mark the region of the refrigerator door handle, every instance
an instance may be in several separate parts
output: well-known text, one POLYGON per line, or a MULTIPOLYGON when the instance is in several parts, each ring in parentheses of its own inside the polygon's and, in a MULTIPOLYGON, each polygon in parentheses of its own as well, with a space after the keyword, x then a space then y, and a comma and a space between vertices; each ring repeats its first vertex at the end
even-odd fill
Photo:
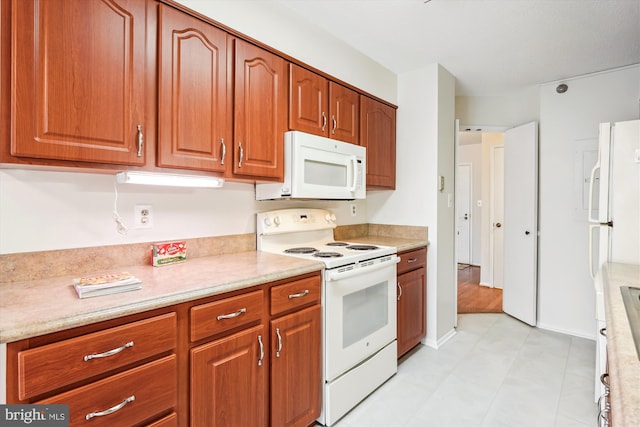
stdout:
MULTIPOLYGON (((595 178, 595 174, 597 170, 600 170, 600 157, 592 169, 590 176, 588 198, 588 223, 598 223, 600 222, 598 218, 593 218, 592 213, 593 215, 593 197, 595 178)), ((592 234, 590 230, 590 236, 592 234)))

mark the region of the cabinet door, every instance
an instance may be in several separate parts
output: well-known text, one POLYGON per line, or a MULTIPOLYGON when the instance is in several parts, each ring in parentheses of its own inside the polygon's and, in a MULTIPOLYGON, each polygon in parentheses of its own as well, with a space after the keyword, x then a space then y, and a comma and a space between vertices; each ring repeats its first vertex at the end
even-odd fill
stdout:
POLYGON ((367 187, 391 189, 395 189, 396 159, 396 109, 365 96, 360 96, 360 145, 365 146, 367 150, 367 178, 366 182, 367 187))
POLYGON ((402 356, 421 341, 426 335, 426 275, 426 268, 418 268, 418 269, 399 275, 398 280, 397 325, 398 351, 398 357, 402 356))
POLYGON ((283 59, 260 48, 240 40, 235 40, 235 81, 234 160, 233 174, 256 177, 283 178, 283 159, 284 135, 287 125, 287 64, 283 59))
MULTIPOLYGON (((231 142, 229 137, 227 109, 226 33, 214 27, 174 9, 160 5, 158 18, 159 32, 158 51, 159 55, 158 88, 158 166, 213 171, 224 171, 226 167, 226 144, 231 142)), ((231 154, 231 146, 229 146, 229 158, 231 154)))
POLYGON ((329 136, 330 138, 358 145, 359 139, 359 93, 333 82, 330 82, 329 87, 330 109, 329 136))
POLYGON ((271 322, 272 355, 271 376, 271 426, 297 426, 306 427, 319 417, 321 408, 321 389, 322 385, 320 325, 321 307, 317 305, 280 318, 271 322))
POLYGON ((14 0, 13 7, 11 109, 11 154, 15 156, 104 163, 143 165, 145 161, 144 147, 140 146, 144 136, 145 42, 145 2, 132 0, 14 0))
POLYGON ((266 421, 266 364, 265 348, 261 343, 267 344, 263 333, 264 327, 260 325, 219 340, 191 349, 191 425, 216 427, 229 426, 266 426, 266 421))
POLYGON ((290 69, 289 129, 296 130, 327 137, 329 128, 328 95, 328 81, 323 77, 310 71, 291 63, 290 69))

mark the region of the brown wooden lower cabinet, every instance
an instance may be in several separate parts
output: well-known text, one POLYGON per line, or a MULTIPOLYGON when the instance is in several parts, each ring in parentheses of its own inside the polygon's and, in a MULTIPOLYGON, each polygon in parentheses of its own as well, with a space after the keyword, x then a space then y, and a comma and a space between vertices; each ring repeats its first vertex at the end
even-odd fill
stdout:
POLYGON ((421 342, 426 335, 426 249, 418 249, 418 250, 399 253, 401 260, 398 265, 397 314, 397 329, 398 359, 421 342))
POLYGON ((38 403, 70 405, 70 426, 148 426, 159 427, 286 426, 307 427, 320 416, 322 393, 321 305, 321 280, 320 271, 177 305, 9 343, 7 347, 7 403, 23 404, 38 403))
POLYGON ((308 426, 310 422, 318 418, 320 414, 322 397, 321 352, 314 350, 321 347, 320 331, 321 311, 320 304, 271 321, 271 336, 273 341, 271 359, 271 426, 304 427, 308 426))
POLYGON ((264 326, 260 325, 195 348, 191 350, 191 426, 265 426, 266 396, 265 392, 268 364, 266 360, 264 326))

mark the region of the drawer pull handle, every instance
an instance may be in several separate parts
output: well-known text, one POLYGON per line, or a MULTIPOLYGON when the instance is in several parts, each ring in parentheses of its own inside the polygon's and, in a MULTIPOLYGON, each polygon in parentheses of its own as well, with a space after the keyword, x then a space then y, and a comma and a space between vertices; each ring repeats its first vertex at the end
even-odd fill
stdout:
POLYGON ((135 396, 133 395, 124 400, 120 403, 110 408, 103 411, 99 411, 90 413, 85 416, 85 420, 89 420, 95 417, 99 417, 109 415, 121 409, 129 403, 135 401, 135 396))
POLYGON ((237 317, 246 312, 248 310, 245 308, 241 308, 241 309, 233 313, 228 314, 220 315, 217 316, 217 320, 229 319, 237 317))
POLYGON ((103 358, 112 356, 121 352, 127 348, 132 347, 134 346, 134 342, 130 341, 120 347, 101 353, 97 354, 96 353, 88 355, 85 355, 83 359, 84 361, 88 361, 92 359, 103 358))
POLYGON ((302 292, 294 294, 290 294, 288 297, 289 299, 300 298, 305 296, 309 294, 309 290, 305 290, 302 292))
POLYGON ((417 258, 412 258, 408 260, 407 259, 407 263, 413 263, 417 261, 417 258))

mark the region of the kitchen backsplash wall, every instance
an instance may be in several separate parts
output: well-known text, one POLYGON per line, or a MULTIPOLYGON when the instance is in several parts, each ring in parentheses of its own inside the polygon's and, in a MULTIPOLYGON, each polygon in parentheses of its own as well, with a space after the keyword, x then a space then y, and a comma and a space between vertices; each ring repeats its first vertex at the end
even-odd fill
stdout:
POLYGON ((111 175, 66 172, 0 169, 0 254, 7 254, 152 242, 171 240, 249 234, 255 233, 255 213, 259 211, 304 206, 328 209, 335 213, 340 225, 369 222, 366 200, 350 201, 255 201, 255 190, 252 184, 226 182, 222 189, 198 189, 143 186, 115 184, 115 178, 111 175), (133 227, 134 208, 135 204, 152 205, 153 229, 137 229, 133 227), (129 227, 127 234, 119 234, 113 217, 114 201, 122 221, 129 227), (356 205, 356 216, 351 216, 351 205, 356 205))

